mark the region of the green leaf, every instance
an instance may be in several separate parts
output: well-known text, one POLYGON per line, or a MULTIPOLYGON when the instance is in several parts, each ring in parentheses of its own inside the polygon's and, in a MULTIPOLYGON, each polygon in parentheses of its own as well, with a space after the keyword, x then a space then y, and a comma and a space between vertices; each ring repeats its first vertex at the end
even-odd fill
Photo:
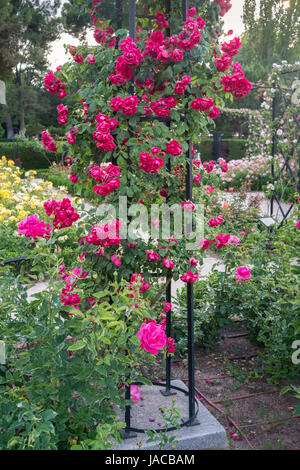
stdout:
POLYGON ((80 340, 78 341, 72 345, 71 344, 68 348, 68 350, 74 351, 82 349, 86 346, 86 342, 84 340, 80 340))

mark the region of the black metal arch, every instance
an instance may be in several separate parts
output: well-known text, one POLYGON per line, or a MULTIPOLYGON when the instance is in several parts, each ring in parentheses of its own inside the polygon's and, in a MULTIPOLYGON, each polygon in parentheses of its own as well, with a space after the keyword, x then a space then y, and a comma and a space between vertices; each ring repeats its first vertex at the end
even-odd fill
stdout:
MULTIPOLYGON (((192 283, 187 283, 187 317, 188 339, 188 391, 171 385, 171 359, 168 355, 166 359, 165 382, 163 383, 153 382, 153 385, 163 386, 164 390, 160 392, 165 396, 175 395, 175 390, 183 392, 188 398, 188 419, 182 422, 181 426, 189 426, 198 424, 197 417, 199 406, 195 398, 194 357, 194 292, 192 283)), ((186 191, 186 199, 192 201, 193 195, 192 158, 192 142, 188 141, 185 193, 186 191)), ((130 405, 126 405, 125 410, 125 419, 126 427, 123 433, 123 438, 129 438, 134 437, 136 432, 140 433, 144 433, 146 429, 139 429, 131 426, 130 405)), ((136 15, 136 0, 129 0, 129 35, 134 41, 135 37, 136 15)), ((171 337, 171 310, 166 315, 166 336, 171 337)), ((182 20, 186 21, 186 14, 189 7, 189 0, 182 0, 182 20)), ((171 0, 165 0, 165 12, 168 19, 171 11, 171 0)), ((166 289, 166 301, 171 303, 171 279, 166 289)), ((130 401, 130 386, 125 386, 125 399, 130 401)), ((169 127, 171 123, 170 117, 165 118, 158 119, 169 127)), ((170 157, 167 163, 167 170, 171 170, 170 157)), ((170 37, 170 28, 166 28, 166 35, 170 37)), ((145 116, 142 120, 146 121, 152 118, 145 116)), ((155 431, 161 432, 160 428, 155 431)), ((169 431, 176 428, 170 428, 169 431)))

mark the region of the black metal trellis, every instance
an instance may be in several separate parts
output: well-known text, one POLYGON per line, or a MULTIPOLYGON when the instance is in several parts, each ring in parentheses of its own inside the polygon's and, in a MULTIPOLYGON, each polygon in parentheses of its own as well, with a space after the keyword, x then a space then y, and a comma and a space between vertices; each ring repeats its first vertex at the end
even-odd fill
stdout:
MULTIPOLYGON (((276 190, 275 185, 276 180, 282 175, 285 170, 288 171, 297 191, 300 192, 300 154, 298 157, 298 169, 297 173, 293 171, 290 164, 290 160, 293 155, 296 148, 300 141, 300 132, 299 133, 296 144, 292 148, 289 155, 285 154, 282 149, 278 149, 284 161, 283 165, 277 174, 275 173, 274 158, 276 153, 277 145, 279 142, 275 129, 273 129, 272 145, 271 156, 272 154, 271 172, 272 180, 274 188, 272 192, 269 215, 270 219, 273 219, 272 225, 268 224, 270 231, 274 231, 275 228, 279 229, 283 224, 289 215, 293 208, 295 203, 292 202, 286 212, 280 200, 280 197, 276 190), (275 200, 282 216, 281 222, 275 227, 276 223, 273 218, 274 212, 274 204, 275 200)), ((256 85, 252 88, 265 89, 278 89, 272 100, 272 124, 279 116, 283 117, 284 111, 291 106, 291 104, 286 97, 284 91, 279 84, 275 84, 272 86, 256 85), (285 108, 281 111, 278 105, 281 99, 283 99, 285 108)), ((300 131, 300 124, 296 115, 292 113, 293 120, 300 131)), ((296 72, 295 70, 294 70, 280 72, 284 75, 296 72)), ((264 221, 264 217, 260 220, 264 221)))
MULTIPOLYGON (((165 396, 175 395, 177 391, 183 392, 188 398, 188 418, 181 422, 181 426, 189 426, 198 424, 197 417, 199 405, 195 397, 194 384, 195 386, 194 369, 194 292, 192 283, 187 283, 187 317, 188 339, 188 390, 171 384, 171 358, 167 355, 166 362, 166 369, 165 382, 152 382, 154 386, 159 386, 165 388, 160 392, 165 396)), ((193 197, 192 154, 192 142, 189 140, 187 154, 186 195, 186 199, 192 201, 193 197)), ((126 427, 123 433, 123 438, 130 438, 135 436, 135 433, 143 433, 147 430, 131 427, 130 405, 125 405, 125 419, 126 427)), ((136 0, 129 0, 129 35, 134 41, 135 35, 136 0)), ((171 311, 166 313, 166 336, 171 337, 171 311)), ((182 17, 184 22, 186 19, 186 13, 189 7, 189 0, 182 0, 182 17)), ((166 302, 171 303, 171 279, 166 288, 166 302)), ((167 19, 169 19, 171 8, 171 0, 165 0, 165 7, 167 19)), ((8 264, 27 259, 27 256, 2 261, 2 264, 8 264)), ((130 384, 125 387, 125 399, 129 401, 131 396, 130 384)), ((171 121, 169 117, 164 118, 155 118, 159 121, 166 123, 167 127, 171 125, 171 121)), ((116 0, 116 6, 122 7, 122 0, 116 0)), ((167 169, 171 171, 170 157, 167 163, 167 169)), ((166 35, 170 37, 170 28, 166 28, 166 35)), ((169 427, 166 431, 174 431, 177 427, 169 427)), ((147 121, 151 120, 151 117, 143 117, 142 120, 147 121)), ((165 429, 158 428, 155 432, 160 432, 165 431, 165 429)), ((121 18, 118 17, 118 26, 121 27, 121 18)), ((132 80, 131 91, 133 91, 133 78, 132 80)))
MULTIPOLYGON (((165 396, 173 395, 178 391, 183 392, 188 398, 188 419, 181 423, 181 427, 185 426, 198 424, 197 417, 199 407, 195 395, 194 387, 195 383, 194 374, 194 295, 192 283, 187 283, 187 316, 188 338, 188 392, 184 389, 171 384, 171 358, 167 355, 166 362, 165 383, 156 382, 152 382, 154 386, 160 386, 165 389, 160 391, 165 396)), ((186 185, 186 199, 192 201, 193 196, 192 187, 193 183, 192 168, 192 144, 190 140, 188 143, 186 185)), ((130 405, 126 405, 125 410, 125 419, 126 427, 123 433, 123 438, 132 438, 137 433, 145 433, 145 429, 136 428, 131 426, 130 405)), ((134 41, 135 37, 136 0, 129 0, 129 35, 134 41)), ((171 309, 166 315, 166 336, 171 337, 171 309)), ((186 14, 189 7, 189 0, 182 0, 182 20, 186 21, 186 14)), ((166 302, 171 303, 171 279, 167 279, 169 282, 166 288, 166 302)), ((171 8, 171 0, 165 0, 165 10, 167 19, 169 20, 171 8)), ((130 401, 130 385, 125 386, 125 399, 130 401)), ((172 121, 168 118, 159 118, 159 121, 164 122, 169 127, 172 121)), ((172 170, 169 157, 167 164, 168 171, 172 170)), ((166 28, 166 35, 170 37, 170 28, 166 28)), ((151 117, 144 117, 142 120, 146 121, 151 120, 151 117)), ((169 427, 167 431, 175 430, 175 427, 169 427)), ((158 428, 155 432, 162 432, 162 428, 158 428)))
MULTIPOLYGON (((274 157, 276 152, 276 148, 278 143, 278 138, 275 130, 273 130, 272 149, 272 157, 273 157, 271 169, 274 187, 272 194, 270 206, 270 217, 273 217, 274 209, 274 201, 276 201, 278 205, 280 211, 282 215, 282 220, 277 229, 281 227, 293 208, 294 202, 291 203, 287 211, 285 212, 275 188, 275 182, 282 174, 284 170, 287 170, 290 174, 292 180, 295 185, 295 189, 300 193, 300 154, 298 157, 298 170, 297 175, 291 167, 290 162, 291 157, 294 155, 295 146, 293 146, 290 152, 290 156, 285 154, 281 148, 280 153, 283 158, 284 163, 278 174, 275 174, 274 161, 274 157)), ((277 106, 280 98, 282 98, 284 103, 284 110, 291 106, 286 97, 284 92, 279 84, 277 85, 278 93, 273 97, 272 108, 272 122, 276 119, 277 106)), ((300 132, 300 124, 298 120, 296 115, 292 112, 293 119, 297 126, 300 132)), ((300 141, 300 133, 299 131, 296 146, 300 141)), ((291 73, 294 71, 287 71, 283 73, 291 73)), ((284 111, 280 113, 283 115, 284 111)))

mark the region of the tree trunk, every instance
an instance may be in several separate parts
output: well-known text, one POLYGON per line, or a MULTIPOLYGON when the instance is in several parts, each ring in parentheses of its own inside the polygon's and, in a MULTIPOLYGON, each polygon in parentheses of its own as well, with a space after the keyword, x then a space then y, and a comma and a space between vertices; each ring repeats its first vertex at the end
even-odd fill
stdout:
POLYGON ((20 83, 20 87, 19 91, 20 95, 20 100, 19 119, 19 123, 20 129, 19 131, 20 135, 25 136, 25 122, 24 111, 24 107, 23 90, 22 83, 20 83))
POLYGON ((6 114, 5 112, 6 124, 6 135, 7 139, 13 139, 14 137, 14 132, 11 117, 7 106, 5 106, 6 114))

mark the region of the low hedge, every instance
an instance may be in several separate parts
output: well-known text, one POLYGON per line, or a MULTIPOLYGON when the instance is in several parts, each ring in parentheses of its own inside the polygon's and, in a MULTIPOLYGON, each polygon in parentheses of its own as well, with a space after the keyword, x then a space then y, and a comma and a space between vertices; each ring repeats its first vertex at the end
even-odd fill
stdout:
POLYGON ((39 147, 38 142, 22 141, 7 141, 1 142, 0 140, 0 158, 2 155, 8 158, 15 160, 18 158, 22 161, 22 167, 27 170, 31 169, 35 169, 48 168, 53 161, 58 162, 62 160, 62 154, 59 152, 51 152, 39 147))
MULTIPOLYGON (((221 154, 220 156, 227 160, 231 160, 240 159, 245 156, 246 145, 247 139, 233 138, 229 138, 225 139, 222 139, 221 146, 221 154)), ((206 161, 213 159, 213 138, 203 138, 200 143, 194 145, 195 149, 200 152, 201 159, 206 161)))

